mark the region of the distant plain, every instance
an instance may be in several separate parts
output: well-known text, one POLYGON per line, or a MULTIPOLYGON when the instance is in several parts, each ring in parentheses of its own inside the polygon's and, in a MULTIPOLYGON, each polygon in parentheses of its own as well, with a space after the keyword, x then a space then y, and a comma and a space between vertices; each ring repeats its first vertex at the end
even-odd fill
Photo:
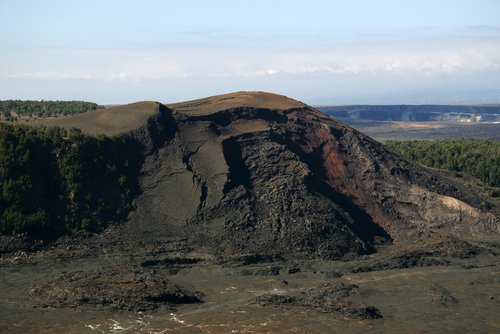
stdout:
POLYGON ((453 121, 443 122, 436 121, 432 122, 402 122, 380 121, 351 121, 347 124, 379 141, 392 140, 423 140, 446 139, 454 139, 465 138, 491 140, 500 140, 500 124, 491 122, 466 123, 453 121))

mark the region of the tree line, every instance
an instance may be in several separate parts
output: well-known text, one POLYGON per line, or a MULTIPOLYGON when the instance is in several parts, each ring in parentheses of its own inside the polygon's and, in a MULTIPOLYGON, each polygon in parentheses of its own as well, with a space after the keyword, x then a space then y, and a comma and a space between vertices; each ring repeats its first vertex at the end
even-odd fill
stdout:
POLYGON ((55 127, 40 127, 36 128, 2 123, 0 127, 0 234, 24 234, 36 239, 50 239, 75 231, 100 231, 110 223, 123 221, 132 207, 132 200, 138 188, 137 179, 143 156, 138 142, 128 135, 123 135, 111 138, 102 136, 96 137, 85 135, 75 128, 69 131, 55 127))
POLYGON ((71 115, 104 108, 105 107, 95 103, 82 101, 48 101, 40 100, 42 101, 22 100, 4 100, 0 102, 0 115, 6 120, 14 120, 18 117, 56 117, 60 115, 71 115))
POLYGON ((490 186, 500 187, 500 141, 495 141, 472 139, 458 139, 456 140, 439 140, 425 141, 421 140, 403 141, 388 141, 384 143, 387 146, 408 158, 430 167, 445 169, 456 172, 465 172, 479 179, 490 186))

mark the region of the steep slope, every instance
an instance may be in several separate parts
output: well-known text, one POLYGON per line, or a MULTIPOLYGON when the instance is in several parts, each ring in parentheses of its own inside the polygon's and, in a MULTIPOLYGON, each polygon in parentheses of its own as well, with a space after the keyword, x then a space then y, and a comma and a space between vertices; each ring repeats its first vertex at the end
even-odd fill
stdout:
POLYGON ((42 124, 81 128, 85 133, 111 135, 130 132, 144 152, 144 161, 139 178, 140 194, 134 201, 135 210, 131 212, 127 223, 120 227, 121 239, 126 240, 185 240, 193 247, 203 247, 219 255, 256 254, 301 258, 349 258, 374 252, 379 244, 394 242, 406 247, 412 244, 436 242, 451 235, 472 237, 499 234, 499 210, 480 196, 425 168, 410 162, 363 134, 302 103, 280 95, 261 92, 240 92, 167 105, 151 102, 143 102, 46 121, 42 124))
POLYGON ((432 238, 437 234, 450 233, 477 235, 498 231, 498 216, 490 204, 478 196, 420 166, 409 162, 360 133, 299 102, 275 94, 241 92, 170 105, 161 111, 169 121, 168 136, 157 136, 145 161, 140 181, 143 191, 123 232, 135 238, 186 238, 195 245, 207 247, 220 254, 249 253, 262 253, 298 257, 345 258, 373 252, 378 243, 415 241, 432 238))

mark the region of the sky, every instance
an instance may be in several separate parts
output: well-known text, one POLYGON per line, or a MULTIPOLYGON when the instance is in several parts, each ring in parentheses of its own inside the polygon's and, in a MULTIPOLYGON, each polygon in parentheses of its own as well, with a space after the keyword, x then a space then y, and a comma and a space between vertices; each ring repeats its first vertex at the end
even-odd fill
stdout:
POLYGON ((500 103, 500 0, 334 0, 328 1, 238 0, 163 0, 0 0, 0 99, 86 100, 104 104, 126 103, 141 100, 175 102, 235 91, 252 90, 276 92, 315 105, 338 104, 421 104, 500 103))

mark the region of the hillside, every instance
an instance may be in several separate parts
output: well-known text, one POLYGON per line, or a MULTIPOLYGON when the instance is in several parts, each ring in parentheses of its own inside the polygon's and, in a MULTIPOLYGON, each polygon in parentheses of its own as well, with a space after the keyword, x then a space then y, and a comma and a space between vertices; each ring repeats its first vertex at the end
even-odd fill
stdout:
POLYGON ((490 186, 495 187, 500 187, 500 141, 493 141, 465 139, 458 140, 411 141, 387 141, 384 144, 412 160, 423 164, 430 167, 446 169, 452 172, 466 172, 490 186))
POLYGON ((253 253, 270 253, 281 256, 304 257, 346 258, 374 252, 377 245, 390 242, 422 242, 421 236, 430 233, 466 233, 479 236, 498 231, 498 218, 491 203, 450 180, 404 159, 368 137, 304 104, 280 95, 260 92, 240 92, 164 106, 153 102, 143 102, 61 118, 32 121, 30 125, 61 126, 65 128, 79 127, 86 134, 115 135, 129 132, 145 156, 138 181, 140 196, 136 197, 127 223, 122 225, 123 233, 136 239, 188 238, 193 245, 208 247, 218 254, 253 253))
POLYGON ((50 127, 57 126, 68 130, 75 127, 88 134, 95 135, 99 134, 109 136, 130 132, 142 126, 147 123, 148 119, 159 113, 160 104, 153 102, 144 101, 135 103, 98 110, 91 111, 75 115, 52 118, 46 118, 30 119, 22 124, 37 126, 41 125, 50 127))
POLYGON ((137 192, 137 178, 143 158, 141 149, 136 140, 127 135, 112 138, 84 135, 78 130, 73 129, 69 131, 59 128, 15 126, 10 124, 0 124, 0 234, 15 235, 24 234, 33 239, 53 240, 62 235, 79 231, 101 231, 110 223, 123 222, 131 208, 131 202, 137 192))

